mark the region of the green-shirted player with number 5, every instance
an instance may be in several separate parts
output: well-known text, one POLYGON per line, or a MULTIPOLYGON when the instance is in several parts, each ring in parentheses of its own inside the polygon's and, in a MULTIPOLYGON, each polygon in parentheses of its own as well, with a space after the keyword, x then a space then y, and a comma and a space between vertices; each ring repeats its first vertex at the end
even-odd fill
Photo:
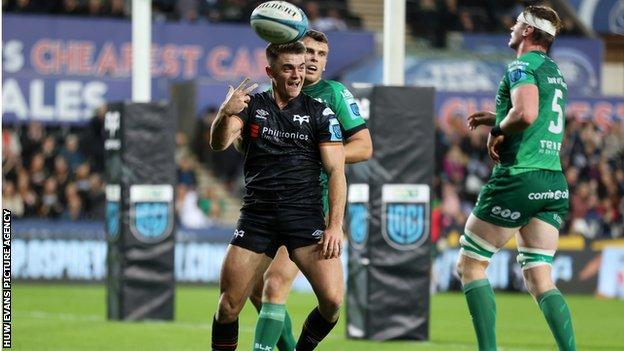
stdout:
POLYGON ((489 180, 482 190, 474 210, 467 221, 464 234, 460 239, 461 250, 458 262, 458 269, 479 345, 479 350, 497 350, 495 329, 496 309, 494 294, 487 278, 486 269, 492 256, 515 235, 518 246, 517 260, 522 268, 526 287, 540 307, 560 350, 576 350, 575 340, 570 311, 562 295, 551 279, 551 266, 558 242, 559 229, 567 214, 569 191, 561 166, 559 153, 564 135, 565 107, 567 96, 567 87, 557 64, 546 54, 562 24, 557 14, 552 8, 540 6, 528 6, 518 17, 516 24, 512 27, 509 47, 516 51, 517 59, 508 65, 506 73, 499 86, 496 98, 496 113, 480 112, 467 117, 470 130, 482 125, 493 126, 487 144, 488 154, 496 164, 489 180))
MULTIPOLYGON (((323 326, 328 322, 335 323, 335 321, 321 321, 322 316, 316 311, 309 315, 301 332, 309 337, 300 337, 297 346, 293 336, 290 317, 285 310, 285 304, 293 282, 299 271, 296 265, 291 261, 285 248, 281 247, 262 279, 256 286, 250 298, 260 313, 254 339, 254 350, 262 350, 275 344, 280 351, 302 351, 312 350, 316 345, 318 336, 328 333, 323 326)), ((360 114, 358 106, 351 92, 342 83, 322 79, 322 73, 325 69, 329 52, 328 39, 322 32, 309 30, 301 40, 306 47, 306 71, 305 82, 302 92, 327 105, 335 114, 340 124, 343 137, 346 163, 355 163, 367 160, 372 156, 372 141, 364 119, 360 114)), ((328 197, 327 174, 322 170, 320 180, 323 192, 323 205, 325 214, 328 209, 328 197)), ((336 291, 337 295, 345 292, 336 291)))

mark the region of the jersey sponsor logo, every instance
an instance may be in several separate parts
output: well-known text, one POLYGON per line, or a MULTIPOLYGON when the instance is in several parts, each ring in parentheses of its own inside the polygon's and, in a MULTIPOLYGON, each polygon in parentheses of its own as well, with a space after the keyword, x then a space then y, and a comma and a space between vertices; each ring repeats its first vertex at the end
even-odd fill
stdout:
POLYGON ((138 240, 147 243, 154 243, 162 241, 171 234, 173 227, 173 187, 170 185, 133 185, 130 189, 130 231, 138 240))
POLYGON ((244 236, 245 232, 244 230, 235 229, 234 234, 233 234, 235 238, 242 238, 244 236))
POLYGON ((503 208, 500 206, 493 206, 490 213, 496 217, 506 220, 512 219, 510 220, 515 221, 521 217, 521 212, 517 211, 514 211, 510 209, 503 208))
POLYGON ((349 242, 352 247, 356 249, 361 249, 365 246, 368 235, 368 220, 369 212, 368 208, 369 194, 369 189, 368 184, 352 184, 349 186, 348 197, 349 238, 349 242))
POLYGON ((341 95, 345 100, 354 99, 354 97, 352 93, 347 89, 343 89, 341 92, 341 95))
POLYGON ((257 108, 255 117, 259 119, 266 119, 269 114, 270 113, 263 109, 258 109, 257 108))
POLYGON ((334 117, 332 117, 329 121, 329 132, 331 135, 331 141, 341 141, 342 139, 342 133, 340 125, 338 120, 334 117))
POLYGON ((309 140, 309 135, 298 132, 286 132, 272 129, 268 127, 263 127, 262 132, 262 137, 265 138, 269 136, 277 140, 282 138, 286 139, 290 139, 305 140, 305 141, 309 140))
POLYGON ((559 190, 553 191, 549 190, 545 192, 539 192, 531 193, 528 195, 528 199, 531 200, 551 200, 568 199, 569 197, 569 192, 566 188, 566 190, 559 190))
POLYGON ((360 115, 359 107, 357 103, 354 102, 349 105, 351 110, 353 114, 354 115, 359 117, 360 115))
POLYGON ((392 247, 399 250, 412 250, 424 244, 429 236, 429 204, 430 190, 428 185, 422 184, 385 184, 382 188, 382 234, 386 242, 392 247))
POLYGON ((539 153, 547 155, 559 155, 560 150, 562 145, 562 143, 554 141, 548 140, 540 140, 540 148, 539 153))
POLYGON ((251 124, 250 127, 250 134, 251 138, 255 139, 257 138, 259 134, 260 126, 257 124, 251 124))
POLYGON ((509 74, 509 79, 512 84, 520 81, 526 78, 526 73, 523 68, 519 68, 509 71, 508 76, 509 74))
POLYGON ((293 117, 293 122, 299 122, 300 126, 305 122, 305 123, 309 123, 309 120, 310 116, 308 115, 301 116, 296 114, 293 117))

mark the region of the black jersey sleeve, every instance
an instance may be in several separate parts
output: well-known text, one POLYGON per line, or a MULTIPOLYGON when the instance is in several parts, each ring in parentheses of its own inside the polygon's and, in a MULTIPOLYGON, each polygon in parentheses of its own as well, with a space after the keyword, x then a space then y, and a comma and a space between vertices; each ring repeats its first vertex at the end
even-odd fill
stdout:
POLYGON ((342 132, 340 124, 334 112, 328 106, 323 108, 318 111, 321 115, 319 119, 319 123, 317 125, 318 130, 317 131, 319 138, 319 143, 332 142, 342 142, 342 132))

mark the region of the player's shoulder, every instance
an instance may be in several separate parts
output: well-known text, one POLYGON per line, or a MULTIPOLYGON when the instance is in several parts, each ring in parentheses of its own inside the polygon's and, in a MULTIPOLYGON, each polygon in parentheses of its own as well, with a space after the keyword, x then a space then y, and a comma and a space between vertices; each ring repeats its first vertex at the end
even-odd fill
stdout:
POLYGON ((343 99, 348 99, 353 98, 353 95, 349 90, 343 83, 333 80, 326 80, 327 83, 335 94, 339 96, 343 99))
POLYGON ((307 94, 303 93, 302 93, 305 104, 309 106, 312 109, 316 111, 321 111, 328 106, 326 104, 307 94))
POLYGON ((530 51, 520 56, 515 60, 511 62, 508 66, 509 69, 519 69, 517 68, 526 69, 536 69, 543 65, 546 62, 553 62, 545 53, 538 51, 530 51))
POLYGON ((254 94, 249 94, 251 100, 254 101, 259 101, 263 102, 270 101, 272 98, 271 90, 265 90, 267 91, 258 92, 252 93, 254 94))
POLYGON ((306 94, 302 94, 303 103, 307 106, 310 113, 314 114, 314 117, 321 117, 329 115, 335 115, 334 111, 324 103, 306 94))

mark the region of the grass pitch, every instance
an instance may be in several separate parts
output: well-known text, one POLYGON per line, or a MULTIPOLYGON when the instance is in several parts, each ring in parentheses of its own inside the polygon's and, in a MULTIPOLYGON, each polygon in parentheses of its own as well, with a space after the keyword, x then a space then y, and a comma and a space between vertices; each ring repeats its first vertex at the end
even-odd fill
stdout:
MULTIPOLYGON (((110 322, 106 320, 105 289, 103 285, 57 285, 16 283, 13 290, 12 342, 14 350, 113 350, 118 351, 159 350, 210 350, 211 319, 217 302, 218 291, 214 287, 182 286, 176 289, 176 322, 110 322)), ((464 298, 460 293, 437 294, 432 298, 429 342, 376 342, 346 340, 345 335, 344 315, 336 328, 317 349, 334 351, 469 350, 476 350, 476 342, 464 298)), ((497 323, 499 350, 556 350, 553 339, 537 306, 527 294, 507 294, 497 293, 498 318, 497 323)), ((624 301, 602 300, 587 296, 566 296, 572 312, 579 350, 624 350, 624 301)), ((316 304, 312 294, 292 293, 288 303, 296 334, 310 309, 316 304)), ((248 302, 240 318, 239 350, 251 350, 256 314, 252 305, 248 302)))

